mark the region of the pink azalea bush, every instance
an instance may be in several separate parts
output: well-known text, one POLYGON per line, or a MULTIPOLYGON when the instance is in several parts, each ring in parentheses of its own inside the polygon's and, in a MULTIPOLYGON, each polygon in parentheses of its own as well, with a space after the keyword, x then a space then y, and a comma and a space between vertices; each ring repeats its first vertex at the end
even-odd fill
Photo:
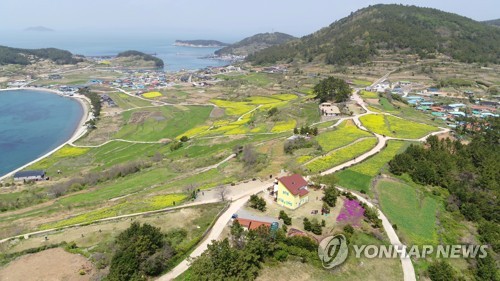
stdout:
POLYGON ((336 220, 338 221, 336 222, 343 222, 349 224, 353 226, 360 226, 360 224, 363 218, 365 210, 364 209, 357 200, 350 200, 348 199, 344 201, 344 205, 339 215, 336 220))

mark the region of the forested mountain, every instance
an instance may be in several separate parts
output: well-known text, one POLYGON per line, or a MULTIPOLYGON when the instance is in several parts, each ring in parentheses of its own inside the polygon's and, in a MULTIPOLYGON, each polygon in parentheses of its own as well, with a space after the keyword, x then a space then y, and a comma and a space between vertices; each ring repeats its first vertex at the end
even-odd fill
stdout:
POLYGON ((27 49, 13 48, 2 46, 0 46, 0 65, 10 64, 27 65, 42 59, 48 59, 52 61, 57 64, 75 64, 81 61, 81 59, 74 58, 73 54, 68 51, 58 49, 54 48, 32 49, 27 49))
POLYGON ((256 64, 273 63, 281 61, 306 60, 304 61, 323 60, 328 64, 357 64, 365 62, 385 50, 395 52, 417 54, 422 58, 431 57, 438 53, 444 54, 463 62, 487 62, 496 63, 500 62, 500 29, 473 20, 462 16, 434 9, 400 5, 376 5, 361 9, 342 19, 312 34, 286 44, 271 47, 251 55, 247 59, 256 64))
POLYGON ((500 27, 500 19, 497 19, 493 20, 483 21, 483 23, 490 25, 496 26, 500 27))
POLYGON ((161 68, 163 68, 164 64, 163 60, 152 55, 151 55, 141 52, 133 50, 128 50, 130 51, 125 51, 118 54, 117 57, 138 57, 145 61, 152 61, 154 62, 156 67, 161 68))
POLYGON ((283 33, 277 32, 272 33, 262 33, 251 36, 231 45, 216 51, 215 54, 218 55, 241 55, 245 56, 264 49, 268 47, 276 45, 283 44, 297 38, 290 35, 283 33))

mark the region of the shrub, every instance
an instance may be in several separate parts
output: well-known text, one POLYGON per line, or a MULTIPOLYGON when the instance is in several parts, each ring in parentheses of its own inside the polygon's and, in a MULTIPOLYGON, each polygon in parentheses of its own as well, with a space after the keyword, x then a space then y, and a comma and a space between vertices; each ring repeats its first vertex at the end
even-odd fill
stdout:
POLYGON ((291 222, 292 220, 282 209, 279 214, 279 219, 282 219, 285 225, 291 225, 291 222))
POLYGON ((262 212, 266 210, 266 203, 264 199, 254 194, 250 198, 250 207, 258 210, 262 211, 262 212))

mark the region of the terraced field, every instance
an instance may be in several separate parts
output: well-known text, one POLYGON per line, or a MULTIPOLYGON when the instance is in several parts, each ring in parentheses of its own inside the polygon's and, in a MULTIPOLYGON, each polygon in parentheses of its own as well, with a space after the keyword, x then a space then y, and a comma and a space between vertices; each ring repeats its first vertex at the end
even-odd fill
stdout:
POLYGON ((344 146, 351 143, 356 140, 363 137, 369 137, 373 135, 356 127, 352 120, 346 120, 339 125, 333 130, 320 133, 316 138, 316 139, 323 149, 323 151, 330 151, 337 148, 344 146))
POLYGON ((376 133, 387 136, 400 138, 413 139, 417 139, 425 136, 430 133, 438 130, 438 128, 433 126, 428 125, 414 122, 388 115, 376 114, 371 114, 360 117, 360 120, 367 129, 376 133))
POLYGON ((350 189, 367 192, 367 194, 370 190, 370 185, 372 178, 376 176, 386 164, 389 161, 398 153, 402 151, 409 143, 400 141, 389 141, 386 148, 377 154, 361 163, 353 166, 345 170, 336 173, 340 186, 350 189))
POLYGON ((209 116, 212 109, 210 106, 167 106, 169 107, 152 108, 148 108, 133 110, 123 113, 125 123, 121 129, 113 136, 119 138, 130 140, 143 141, 157 141, 163 139, 172 139, 193 128, 205 123, 209 116))
POLYGON ((319 158, 305 165, 306 170, 307 168, 311 173, 316 173, 324 171, 332 167, 337 165, 348 161, 359 155, 363 154, 371 149, 375 146, 377 142, 377 138, 367 138, 348 146, 346 146, 334 151, 327 155, 319 158))

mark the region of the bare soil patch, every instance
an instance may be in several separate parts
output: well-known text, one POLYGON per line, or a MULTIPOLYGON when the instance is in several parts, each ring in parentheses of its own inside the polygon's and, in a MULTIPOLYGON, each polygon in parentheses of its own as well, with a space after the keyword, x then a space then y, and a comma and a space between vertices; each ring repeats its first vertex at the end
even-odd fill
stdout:
POLYGON ((213 118, 219 118, 224 116, 225 112, 225 110, 219 107, 214 107, 210 114, 210 117, 213 118))
POLYGON ((60 248, 55 248, 36 253, 23 256, 16 260, 8 264, 0 270, 0 280, 10 281, 8 280, 41 281, 63 280, 70 281, 76 281, 91 280, 92 276, 95 272, 92 263, 83 256, 69 253, 60 248), (82 276, 80 272, 86 272, 82 276))

